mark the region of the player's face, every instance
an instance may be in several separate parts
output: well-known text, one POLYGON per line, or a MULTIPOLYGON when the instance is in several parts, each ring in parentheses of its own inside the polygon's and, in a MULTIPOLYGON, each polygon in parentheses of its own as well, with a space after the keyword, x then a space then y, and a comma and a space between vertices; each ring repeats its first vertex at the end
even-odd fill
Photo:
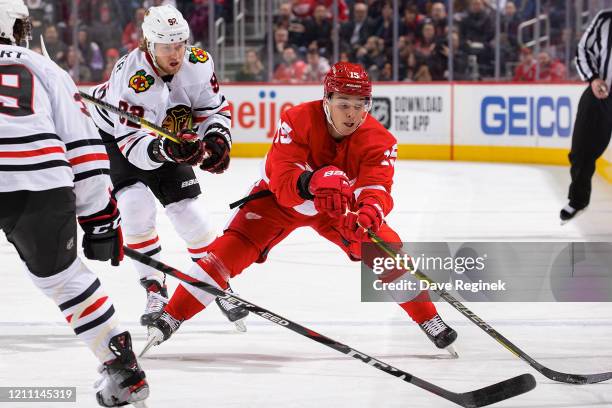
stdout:
POLYGON ((331 118, 335 127, 340 134, 339 136, 347 136, 353 133, 358 128, 369 109, 370 103, 363 97, 353 95, 337 94, 332 94, 332 97, 327 101, 329 108, 331 118))
POLYGON ((157 65, 163 70, 165 74, 173 75, 177 73, 182 65, 186 46, 184 42, 177 44, 155 44, 155 54, 157 65))

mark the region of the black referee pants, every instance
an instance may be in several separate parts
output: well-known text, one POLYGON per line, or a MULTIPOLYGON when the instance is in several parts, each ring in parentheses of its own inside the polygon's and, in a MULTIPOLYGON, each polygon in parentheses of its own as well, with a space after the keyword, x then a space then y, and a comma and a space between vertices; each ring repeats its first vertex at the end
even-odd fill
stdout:
POLYGON ((576 209, 582 209, 589 204, 591 192, 591 180, 594 173, 596 160, 603 154, 610 141, 612 130, 612 98, 596 99, 589 85, 583 93, 578 105, 578 109, 573 131, 571 150, 569 154, 571 181, 568 196, 571 206, 576 209))

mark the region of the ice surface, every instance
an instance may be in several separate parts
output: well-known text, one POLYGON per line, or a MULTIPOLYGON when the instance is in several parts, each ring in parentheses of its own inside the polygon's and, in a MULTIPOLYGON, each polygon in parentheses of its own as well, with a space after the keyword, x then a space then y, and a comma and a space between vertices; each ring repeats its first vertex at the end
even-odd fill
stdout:
MULTIPOLYGON (((436 384, 458 392, 479 388, 525 372, 534 373, 539 386, 529 394, 495 405, 501 407, 579 408, 612 406, 612 382, 586 386, 561 385, 541 376, 446 304, 437 304, 441 315, 460 333, 457 345, 462 358, 453 361, 432 346, 414 323, 394 304, 360 303, 359 264, 348 262, 342 252, 307 229, 300 229, 273 250, 264 265, 255 265, 234 280, 233 287, 244 298, 436 384)), ((260 318, 248 317, 248 334, 237 333, 214 306, 184 324, 171 340, 153 349, 143 362, 151 387, 150 407, 395 407, 410 408, 455 406, 440 398, 260 318)), ((592 205, 584 215, 566 226, 559 226, 558 211, 565 204, 569 170, 563 167, 443 162, 397 162, 394 192, 395 208, 388 220, 405 241, 584 241, 612 241, 612 187, 595 178, 592 205)), ((70 331, 58 309, 34 287, 14 252, 1 237, 0 262, 2 269, 0 312, 0 386, 77 386, 77 404, 0 404, 21 407, 97 406, 92 390, 97 362, 70 331)), ((560 371, 588 373, 612 371, 612 305, 607 303, 558 304, 548 303, 497 304, 473 303, 468 306, 542 364, 560 371)), ((146 300, 129 260, 119 268, 87 261, 101 278, 125 327, 132 331, 138 351, 142 347, 145 335, 137 321, 146 300)), ((230 171, 222 175, 199 174, 204 193, 202 204, 208 207, 220 229, 230 214, 226 204, 242 197, 259 170, 259 160, 233 159, 230 171)), ((191 260, 161 208, 158 218, 164 261, 178 268, 187 269, 191 260)), ((177 284, 170 278, 171 291, 177 284)))

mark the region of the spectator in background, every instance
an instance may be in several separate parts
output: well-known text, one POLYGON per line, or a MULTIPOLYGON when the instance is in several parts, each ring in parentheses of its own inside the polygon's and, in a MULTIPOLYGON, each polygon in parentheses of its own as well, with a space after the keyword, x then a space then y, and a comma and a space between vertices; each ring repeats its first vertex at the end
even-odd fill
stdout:
POLYGON ((306 66, 305 62, 298 59, 296 51, 293 47, 288 47, 283 50, 283 61, 276 69, 274 73, 273 80, 274 82, 285 83, 299 83, 303 77, 306 66))
POLYGON ((98 13, 99 18, 94 21, 89 31, 90 36, 95 39, 97 44, 101 47, 103 52, 111 48, 119 49, 121 46, 121 42, 118 33, 123 31, 116 17, 112 15, 111 8, 106 3, 102 3, 99 8, 98 13))
POLYGON ((322 83, 323 79, 329 70, 330 66, 328 60, 320 56, 317 49, 310 49, 307 54, 307 65, 304 71, 303 81, 307 82, 311 82, 322 83))
POLYGON ((126 26, 123 31, 122 38, 122 45, 125 51, 128 52, 138 47, 140 41, 142 37, 141 27, 144 17, 146 10, 143 8, 137 8, 134 14, 133 20, 129 22, 126 26))
POLYGON ((547 51, 543 51, 538 54, 537 58, 537 62, 539 66, 539 81, 548 82, 555 82, 562 81, 566 79, 566 69, 565 65, 558 60, 553 60, 550 55, 547 51))
POLYGON ((359 64, 361 64, 369 73, 375 66, 376 70, 381 70, 386 62, 386 58, 384 52, 384 42, 381 38, 374 36, 369 37, 364 46, 359 48, 356 53, 356 59, 359 64))
POLYGON ((368 6, 363 3, 356 3, 353 8, 353 20, 352 20, 341 25, 339 36, 343 44, 350 49, 355 50, 363 46, 374 31, 374 23, 368 16, 368 6))
MULTIPOLYGON (((448 70, 449 56, 449 50, 447 38, 441 38, 437 43, 432 54, 428 60, 428 65, 432 80, 437 81, 449 80, 448 70)), ((468 56, 464 46, 460 40, 460 34, 454 30, 452 34, 453 48, 453 80, 463 80, 467 79, 468 64, 467 62, 468 56)))
POLYGON ((380 72, 378 79, 380 81, 392 81, 393 79, 393 73, 392 64, 387 62, 386 64, 385 62, 380 72))
POLYGON ((532 50, 527 47, 522 47, 520 54, 520 64, 516 67, 514 76, 512 81, 522 81, 531 82, 535 81, 536 62, 533 56, 532 50))
POLYGON ((101 80, 104 67, 104 60, 102 51, 98 44, 90 40, 88 32, 85 27, 81 27, 78 31, 77 41, 78 39, 78 50, 82 56, 83 62, 91 71, 91 80, 96 82, 101 80))
POLYGON ((404 8, 404 12, 403 17, 399 25, 399 35, 405 37, 408 42, 414 42, 420 34, 420 27, 424 20, 424 16, 420 15, 415 5, 410 4, 404 8))
POLYGON ((266 72, 265 71, 264 66, 258 55, 256 51, 252 50, 248 50, 246 53, 245 63, 237 74, 236 80, 244 82, 263 82, 267 80, 266 72))
POLYGON ((50 25, 45 28, 44 35, 44 40, 47 51, 51 59, 60 65, 64 61, 66 54, 67 49, 67 45, 59 38, 59 34, 57 29, 55 25, 50 25))
MULTIPOLYGON (((296 17, 304 19, 313 16, 317 6, 322 4, 325 8, 327 18, 331 20, 333 17, 333 12, 332 8, 333 4, 333 0, 292 0, 292 12, 296 17)), ((338 8, 338 21, 342 23, 349 21, 349 10, 345 0, 337 0, 338 8)))
POLYGON ((118 49, 114 48, 110 48, 105 51, 106 62, 104 70, 102 74, 102 81, 106 81, 109 79, 113 69, 120 56, 118 49))
POLYGON ((309 47, 314 42, 316 42, 320 54, 326 56, 330 56, 332 49, 331 32, 332 34, 332 23, 327 17, 327 8, 323 5, 317 5, 312 16, 305 21, 305 29, 306 43, 309 47))
POLYGON ((376 36, 382 38, 386 47, 391 47, 393 42, 393 11, 392 6, 389 2, 385 2, 382 6, 381 11, 381 15, 376 25, 378 28, 375 33, 376 36))
POLYGON ((416 41, 416 45, 415 50, 418 56, 423 59, 427 59, 432 53, 434 49, 436 44, 435 35, 435 29, 433 23, 429 22, 425 22, 421 28, 421 33, 420 38, 416 41))
POLYGON ((306 42, 305 27, 302 20, 293 15, 291 3, 285 2, 279 5, 278 13, 273 20, 276 27, 282 27, 288 30, 288 40, 290 45, 300 48, 305 48, 307 44, 306 42))
POLYGON ((436 2, 432 4, 430 13, 431 21, 433 25, 435 30, 435 34, 436 38, 445 37, 447 34, 448 16, 446 10, 445 4, 441 2, 436 2))
POLYGON ((425 61, 421 58, 417 56, 416 52, 410 52, 406 57, 406 61, 403 67, 400 72, 400 79, 407 82, 415 82, 432 81, 432 76, 430 72, 429 68, 425 61))
POLYGON ((513 62, 518 60, 520 48, 518 41, 518 27, 521 22, 521 20, 517 12, 515 4, 513 1, 508 1, 505 5, 503 14, 501 16, 500 39, 502 61, 503 65, 507 62, 513 62))
POLYGON ((183 13, 189 24, 194 42, 205 42, 208 38, 208 0, 194 0, 189 2, 188 1, 183 13))
POLYGON ((339 53, 339 62, 351 62, 350 55, 350 53, 346 51, 343 51, 339 53))
POLYGON ((288 30, 282 26, 277 28, 274 32, 274 70, 283 62, 283 53, 284 49, 290 46, 289 41, 289 37, 288 30))
POLYGON ((484 6, 483 0, 470 0, 467 13, 462 19, 459 24, 460 34, 461 38, 467 46, 469 54, 476 55, 480 72, 484 75, 490 75, 493 70, 492 64, 493 54, 491 43, 495 35, 495 27, 494 22, 489 13, 484 6))
POLYGON ((92 81, 91 71, 84 62, 78 50, 76 50, 73 46, 69 46, 66 52, 66 58, 64 63, 60 65, 63 69, 67 71, 74 81, 79 83, 90 82, 92 81))

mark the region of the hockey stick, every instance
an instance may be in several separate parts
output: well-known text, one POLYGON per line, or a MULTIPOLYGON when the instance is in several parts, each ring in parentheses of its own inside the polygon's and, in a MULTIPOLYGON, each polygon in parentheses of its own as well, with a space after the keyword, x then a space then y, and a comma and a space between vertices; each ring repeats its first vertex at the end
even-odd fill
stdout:
POLYGON ((490 405, 525 393, 535 388, 536 384, 534 377, 530 374, 524 374, 480 389, 463 393, 455 393, 435 385, 357 350, 289 320, 266 309, 246 301, 232 293, 228 293, 204 282, 199 281, 165 264, 137 251, 124 246, 125 255, 135 260, 174 277, 184 282, 246 309, 273 323, 286 328, 376 368, 384 372, 464 407, 472 408, 490 405))
POLYGON ((121 117, 125 118, 128 120, 154 132, 159 135, 176 143, 181 143, 178 137, 175 133, 148 121, 145 119, 120 109, 117 107, 92 96, 84 92, 80 91, 79 93, 83 99, 97 106, 116 114, 121 117))
MULTIPOLYGON (((612 372, 608 372, 596 374, 571 374, 559 372, 548 368, 538 362, 524 352, 478 316, 445 290, 438 289, 438 285, 434 285, 435 289, 431 289, 458 311, 484 331, 504 347, 518 357, 526 362, 536 370, 551 380, 567 383, 576 384, 589 384, 596 383, 608 380, 612 378, 612 372)), ((400 254, 387 243, 374 233, 368 230, 369 237, 373 242, 390 256, 395 257, 400 254)), ((430 283, 434 283, 429 277, 419 270, 415 270, 414 265, 406 264, 405 268, 414 271, 414 276, 420 280, 430 283)))

